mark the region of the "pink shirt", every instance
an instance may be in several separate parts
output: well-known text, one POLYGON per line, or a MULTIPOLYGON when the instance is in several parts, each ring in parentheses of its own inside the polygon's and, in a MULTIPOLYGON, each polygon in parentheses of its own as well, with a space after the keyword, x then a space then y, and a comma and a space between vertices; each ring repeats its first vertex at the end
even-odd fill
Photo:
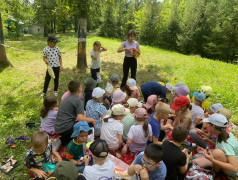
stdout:
MULTIPOLYGON (((70 92, 68 91, 64 93, 61 99, 62 100, 63 100, 70 95, 70 92)), ((78 97, 82 100, 83 100, 83 96, 82 93, 79 93, 78 97)))

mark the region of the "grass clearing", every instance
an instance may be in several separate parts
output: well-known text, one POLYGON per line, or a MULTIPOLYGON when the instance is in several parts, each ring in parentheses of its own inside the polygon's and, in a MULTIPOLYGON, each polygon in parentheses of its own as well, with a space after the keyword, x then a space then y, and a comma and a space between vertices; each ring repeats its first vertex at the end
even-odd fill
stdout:
MULTIPOLYGON (((0 172, 0 179, 8 179, 11 177, 18 179, 28 179, 28 174, 23 168, 23 164, 24 155, 30 144, 28 143, 17 143, 16 149, 10 149, 5 146, 4 142, 6 137, 18 137, 24 135, 30 137, 34 131, 25 128, 25 122, 40 122, 39 111, 42 105, 43 100, 38 97, 42 93, 46 67, 42 59, 42 49, 47 46, 46 39, 41 36, 32 36, 28 35, 20 39, 20 42, 6 42, 6 45, 21 49, 41 52, 33 52, 17 51, 11 48, 6 48, 8 58, 14 66, 13 68, 0 69, 0 124, 1 128, 0 135, 0 159, 13 155, 21 164, 13 175, 9 177, 0 172)), ((142 84, 147 81, 155 80, 156 81, 169 82, 174 85, 179 81, 185 82, 190 89, 191 94, 199 89, 201 85, 208 85, 212 87, 214 92, 208 100, 212 103, 220 103, 225 107, 231 110, 234 114, 232 121, 238 125, 238 66, 218 61, 214 61, 196 56, 188 56, 177 53, 156 48, 142 45, 141 50, 142 54, 138 61, 137 80, 138 84, 142 84)), ((90 69, 88 68, 86 74, 83 74, 76 69, 77 53, 77 35, 73 33, 68 33, 64 34, 56 34, 60 41, 57 45, 62 52, 66 52, 63 56, 63 70, 60 75, 59 94, 59 98, 67 89, 67 85, 70 80, 77 78, 83 82, 85 78, 90 77, 90 69)), ((93 42, 97 40, 101 42, 103 46, 109 50, 102 53, 101 58, 102 65, 101 74, 103 81, 100 86, 104 88, 111 73, 118 73, 122 78, 122 66, 124 54, 116 52, 121 43, 121 40, 98 37, 94 35, 87 36, 87 51, 88 67, 90 64, 90 51, 92 48, 93 42)), ((48 94, 53 95, 53 81, 50 82, 48 94)), ((238 135, 237 130, 234 134, 238 135)))

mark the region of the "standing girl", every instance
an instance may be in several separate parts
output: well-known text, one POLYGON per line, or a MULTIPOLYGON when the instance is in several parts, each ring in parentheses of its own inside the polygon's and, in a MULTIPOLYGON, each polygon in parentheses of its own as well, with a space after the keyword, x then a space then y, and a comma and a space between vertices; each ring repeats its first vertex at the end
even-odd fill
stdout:
MULTIPOLYGON (((57 96, 58 96, 59 75, 60 71, 62 71, 62 59, 61 55, 62 55, 60 50, 57 46, 56 48, 56 43, 59 42, 56 37, 52 35, 53 36, 49 36, 47 41, 48 45, 47 47, 43 49, 43 60, 48 66, 52 67, 55 76, 54 81, 54 95, 57 96)), ((51 77, 48 71, 47 69, 45 79, 43 92, 41 95, 41 97, 45 97, 47 92, 48 86, 51 79, 51 77)))
POLYGON ((135 79, 136 80, 137 61, 136 57, 137 58, 140 54, 139 42, 135 41, 136 35, 135 31, 132 28, 128 33, 128 40, 123 42, 117 51, 119 53, 125 51, 125 56, 123 66, 123 77, 121 85, 121 88, 125 86, 128 77, 129 71, 130 68, 131 70, 131 78, 135 79))
POLYGON ((136 109, 133 116, 134 116, 137 124, 136 125, 132 125, 129 131, 127 141, 127 145, 124 146, 123 151, 125 151, 125 149, 127 146, 128 145, 131 152, 140 152, 144 151, 147 145, 147 140, 152 141, 152 129, 150 124, 148 124, 147 119, 147 113, 145 109, 143 108, 139 108, 137 109, 136 109))
POLYGON ((54 130, 55 121, 58 110, 58 102, 57 97, 49 96, 44 99, 44 105, 41 110, 40 113, 41 124, 40 127, 40 131, 46 132, 46 133, 51 135, 55 134, 55 128, 54 130))

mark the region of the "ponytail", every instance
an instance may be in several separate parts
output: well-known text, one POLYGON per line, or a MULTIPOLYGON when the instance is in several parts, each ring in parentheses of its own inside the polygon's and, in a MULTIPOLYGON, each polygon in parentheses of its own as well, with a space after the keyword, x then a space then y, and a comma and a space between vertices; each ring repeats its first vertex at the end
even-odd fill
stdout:
POLYGON ((149 133, 148 123, 147 120, 145 120, 143 125, 143 129, 145 137, 145 138, 148 137, 149 133))
POLYGON ((226 128, 222 127, 215 126, 216 129, 222 132, 218 135, 218 142, 221 143, 222 141, 227 142, 228 137, 229 139, 229 134, 226 130, 226 128))
POLYGON ((187 106, 187 107, 191 112, 192 108, 192 105, 189 103, 187 106))
POLYGON ((43 118, 45 118, 50 110, 51 110, 55 107, 57 106, 57 97, 53 96, 49 96, 45 98, 44 101, 44 105, 41 109, 40 112, 40 116, 43 118))

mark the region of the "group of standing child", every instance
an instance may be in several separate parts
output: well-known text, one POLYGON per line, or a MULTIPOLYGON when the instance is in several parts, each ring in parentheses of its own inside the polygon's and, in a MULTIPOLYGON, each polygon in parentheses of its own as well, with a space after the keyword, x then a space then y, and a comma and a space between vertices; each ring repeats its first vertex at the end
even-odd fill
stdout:
MULTIPOLYGON (((238 143, 227 127, 231 116, 231 112, 218 103, 210 106, 208 99, 212 94, 212 88, 208 86, 202 86, 200 90, 194 93, 190 101, 190 91, 184 82, 178 82, 175 86, 154 81, 145 82, 141 87, 136 82, 137 58, 140 54, 139 43, 135 41, 136 34, 134 30, 130 30, 128 34, 128 40, 122 43, 117 52, 125 51, 122 84, 117 74, 112 74, 105 90, 99 87, 100 73, 100 53, 107 50, 97 40, 93 45, 93 49, 90 53, 92 61, 91 68, 91 78, 86 79, 84 85, 84 96, 81 83, 77 80, 69 81, 68 90, 64 95, 58 109, 58 100, 54 97, 45 97, 43 107, 41 111, 41 121, 40 132, 36 132, 32 137, 32 148, 27 152, 25 160, 25 168, 33 172, 39 178, 45 178, 46 174, 43 170, 43 163, 54 163, 58 161, 54 172, 61 179, 74 175, 66 172, 62 167, 68 166, 77 167, 77 171, 83 174, 76 174, 73 179, 84 179, 93 180, 103 178, 112 180, 115 164, 107 159, 108 154, 118 152, 123 154, 129 151, 136 157, 128 169, 128 175, 135 175, 142 180, 153 180, 164 179, 168 180, 192 178, 185 174, 189 168, 189 163, 200 168, 212 168, 215 173, 221 172, 230 178, 238 178, 238 143), (66 159, 62 160, 56 151, 60 145, 67 146, 66 159), (61 138, 54 144, 48 143, 48 135, 59 134, 61 138), (192 154, 189 148, 180 149, 187 144, 197 147, 196 155, 192 154), (90 143, 88 138, 93 135, 96 140, 90 143), (131 69, 131 78, 128 79, 129 69, 131 69), (54 160, 50 158, 50 154, 54 155, 54 160), (172 98, 168 98, 168 94, 172 94, 172 98), (140 101, 143 97, 144 102, 140 101)), ((59 49, 55 48, 56 38, 51 36, 48 40, 48 47, 44 49, 44 62, 51 65, 55 74, 62 68, 62 61, 59 49), (57 55, 59 63, 54 62, 57 55)), ((45 96, 50 75, 47 71, 43 96, 45 96)), ((58 81, 55 77, 54 95, 57 95, 58 81)))

